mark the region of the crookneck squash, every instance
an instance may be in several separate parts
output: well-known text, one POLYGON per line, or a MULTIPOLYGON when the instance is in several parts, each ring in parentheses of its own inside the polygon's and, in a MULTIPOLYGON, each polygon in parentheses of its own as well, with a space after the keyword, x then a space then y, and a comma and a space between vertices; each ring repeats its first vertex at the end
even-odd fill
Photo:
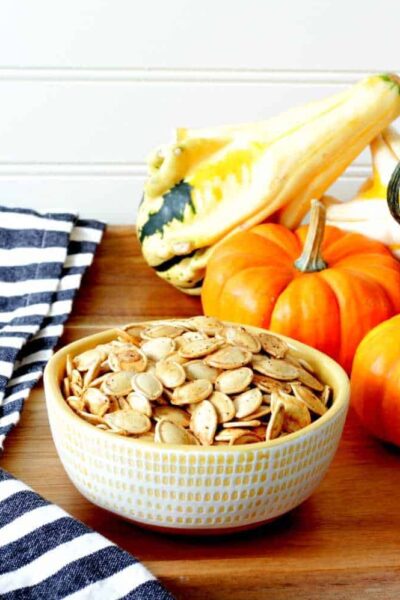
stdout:
POLYGON ((370 145, 371 151, 373 171, 372 176, 367 179, 355 197, 348 202, 340 202, 327 196, 321 200, 327 205, 327 223, 349 231, 358 232, 380 241, 389 247, 395 256, 400 258, 400 228, 398 223, 400 214, 398 198, 389 193, 388 203, 386 202, 390 178, 400 161, 400 134, 391 127, 384 130, 370 145))
POLYGON ((303 226, 293 232, 278 224, 261 224, 247 231, 235 234, 216 248, 209 262, 202 292, 202 301, 205 314, 228 320, 267 328, 300 340, 330 355, 349 372, 357 345, 371 328, 400 311, 400 264, 383 244, 356 233, 348 233, 327 225, 324 232, 324 217, 325 209, 321 203, 313 201, 309 226, 303 226))
POLYGON ((359 345, 355 355, 351 377, 351 398, 354 409, 369 432, 378 438, 400 446, 400 314, 379 325, 369 332, 359 345))
POLYGON ((291 228, 297 225, 308 210, 311 197, 319 198, 368 143, 400 114, 400 80, 394 75, 378 75, 367 78, 343 93, 298 108, 265 122, 203 130, 178 129, 176 142, 155 152, 149 159, 149 176, 145 187, 143 200, 138 210, 137 229, 144 257, 160 276, 187 293, 199 293, 206 265, 215 245, 235 231, 250 227, 273 215, 276 220, 291 228))

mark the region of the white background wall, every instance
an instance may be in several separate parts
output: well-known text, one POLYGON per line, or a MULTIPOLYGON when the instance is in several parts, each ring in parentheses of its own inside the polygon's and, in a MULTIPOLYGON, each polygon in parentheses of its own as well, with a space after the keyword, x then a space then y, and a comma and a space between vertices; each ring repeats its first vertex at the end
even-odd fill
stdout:
MULTIPOLYGON (((400 71, 399 38, 400 4, 398 0, 32 0, 0 0, 0 204, 46 208, 69 208, 116 223, 133 222, 145 174, 144 158, 152 147, 169 140, 175 126, 198 126, 262 119, 295 105, 333 93, 373 71, 400 71)), ((369 158, 366 151, 336 184, 334 192, 348 198, 367 174, 369 158)))

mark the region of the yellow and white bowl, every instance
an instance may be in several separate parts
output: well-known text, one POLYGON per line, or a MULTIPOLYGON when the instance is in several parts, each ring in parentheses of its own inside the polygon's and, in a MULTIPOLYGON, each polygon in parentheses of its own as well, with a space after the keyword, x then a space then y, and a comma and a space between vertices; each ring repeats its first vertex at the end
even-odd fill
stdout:
POLYGON ((320 418, 304 429, 277 440, 246 445, 209 447, 162 445, 109 434, 90 425, 73 412, 63 398, 60 385, 64 373, 67 354, 76 355, 99 344, 105 343, 116 337, 116 331, 110 330, 78 340, 58 351, 48 363, 44 377, 47 407, 52 434, 61 462, 74 485, 91 502, 123 517, 148 527, 171 530, 183 533, 188 531, 213 533, 250 528, 274 519, 296 507, 312 494, 324 476, 333 458, 341 436, 349 403, 349 381, 343 369, 329 357, 297 341, 285 338, 291 348, 310 363, 321 378, 333 388, 334 400, 332 407, 320 418))

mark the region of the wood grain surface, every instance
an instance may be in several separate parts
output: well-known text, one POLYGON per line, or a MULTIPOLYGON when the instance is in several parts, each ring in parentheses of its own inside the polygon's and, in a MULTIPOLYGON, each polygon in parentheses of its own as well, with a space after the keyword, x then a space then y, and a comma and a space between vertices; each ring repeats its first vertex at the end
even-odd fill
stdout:
MULTIPOLYGON (((327 476, 313 496, 299 507, 274 523, 249 532, 218 538, 181 537, 150 532, 128 523, 92 505, 77 492, 67 477, 57 457, 48 426, 42 387, 38 385, 27 402, 20 423, 8 440, 0 465, 43 495, 142 560, 180 600, 257 600, 265 598, 271 600, 345 600, 364 599, 395 600, 400 597, 400 452, 365 435, 351 410, 338 452, 327 476)), ((200 312, 200 300, 179 293, 158 278, 141 259, 133 228, 113 227, 108 230, 91 269, 85 279, 61 343, 65 343, 110 326, 140 319, 177 315, 192 315, 200 312)))

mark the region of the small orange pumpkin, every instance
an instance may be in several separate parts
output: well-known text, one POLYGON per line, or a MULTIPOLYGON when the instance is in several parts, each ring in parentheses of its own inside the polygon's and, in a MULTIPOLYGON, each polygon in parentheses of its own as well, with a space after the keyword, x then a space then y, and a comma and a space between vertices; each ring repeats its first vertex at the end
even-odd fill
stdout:
POLYGON ((325 209, 319 202, 313 201, 310 226, 303 226, 293 232, 278 224, 266 223, 231 236, 215 249, 209 261, 202 291, 202 301, 205 314, 228 320, 267 328, 300 340, 332 356, 349 372, 356 348, 368 331, 381 322, 400 312, 400 265, 385 246, 360 234, 344 232, 334 227, 325 226, 325 209))
POLYGON ((383 440, 400 446, 400 314, 379 325, 369 332, 359 345, 355 355, 351 378, 351 397, 353 406, 365 427, 375 436, 383 440))

